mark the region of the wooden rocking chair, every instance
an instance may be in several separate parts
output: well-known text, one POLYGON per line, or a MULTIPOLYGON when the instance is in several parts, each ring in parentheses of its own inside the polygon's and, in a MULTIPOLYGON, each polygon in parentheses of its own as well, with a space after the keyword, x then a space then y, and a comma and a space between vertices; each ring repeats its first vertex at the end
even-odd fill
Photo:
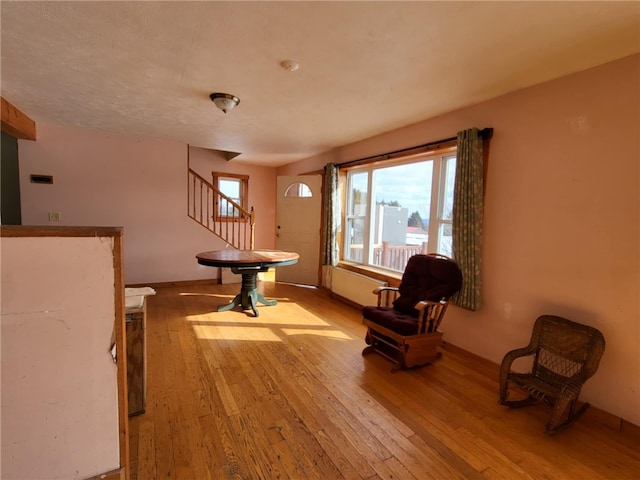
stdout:
POLYGON ((448 304, 448 298, 460 289, 462 282, 462 275, 456 263, 450 258, 435 254, 413 256, 409 259, 399 287, 378 287, 373 292, 377 297, 377 306, 365 306, 362 311, 364 324, 368 327, 365 342, 369 345, 362 351, 363 356, 374 351, 395 363, 392 372, 402 368, 410 368, 431 363, 442 355, 438 350, 442 343, 442 333, 438 330, 448 304))
POLYGON ((500 404, 512 407, 519 407, 529 405, 539 400, 551 408, 551 416, 545 427, 546 433, 553 434, 575 422, 590 405, 586 402, 576 412, 576 405, 582 387, 587 380, 596 373, 600 360, 605 348, 605 340, 601 332, 594 328, 552 315, 543 315, 536 320, 529 346, 508 352, 501 363, 500 376, 500 404), (529 373, 515 373, 511 371, 512 362, 521 357, 530 357, 534 362, 529 373), (527 398, 516 400, 509 400, 509 385, 515 386, 528 394, 527 398))

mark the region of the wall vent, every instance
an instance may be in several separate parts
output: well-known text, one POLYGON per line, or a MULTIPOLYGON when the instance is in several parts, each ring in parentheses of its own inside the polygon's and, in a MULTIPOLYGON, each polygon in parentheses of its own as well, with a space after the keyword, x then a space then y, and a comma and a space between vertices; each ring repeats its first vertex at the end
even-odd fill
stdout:
POLYGON ((44 184, 53 184, 53 176, 49 175, 38 175, 32 174, 31 176, 30 174, 30 179, 31 183, 44 184))

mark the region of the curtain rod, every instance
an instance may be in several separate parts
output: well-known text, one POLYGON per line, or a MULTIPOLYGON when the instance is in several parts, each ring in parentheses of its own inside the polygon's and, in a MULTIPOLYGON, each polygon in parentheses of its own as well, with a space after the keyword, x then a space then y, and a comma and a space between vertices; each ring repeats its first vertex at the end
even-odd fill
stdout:
MULTIPOLYGON (((353 160, 337 164, 338 167, 342 167, 354 165, 361 163, 370 162, 376 160, 385 160, 390 158, 395 155, 409 152, 420 149, 436 147, 440 145, 457 141, 457 136, 455 136, 412 147, 410 147, 394 151, 353 160)), ((488 139, 492 137, 493 133, 493 128, 485 128, 478 131, 479 136, 484 139, 488 139)))

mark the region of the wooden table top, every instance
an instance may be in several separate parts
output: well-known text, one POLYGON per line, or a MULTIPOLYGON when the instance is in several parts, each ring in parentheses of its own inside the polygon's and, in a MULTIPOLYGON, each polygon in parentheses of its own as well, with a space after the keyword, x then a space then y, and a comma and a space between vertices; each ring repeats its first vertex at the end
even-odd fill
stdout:
POLYGON ((198 263, 208 266, 225 267, 235 267, 242 266, 246 267, 259 266, 282 266, 295 264, 299 258, 298 253, 270 250, 244 250, 226 249, 224 250, 217 250, 199 253, 196 256, 198 263))

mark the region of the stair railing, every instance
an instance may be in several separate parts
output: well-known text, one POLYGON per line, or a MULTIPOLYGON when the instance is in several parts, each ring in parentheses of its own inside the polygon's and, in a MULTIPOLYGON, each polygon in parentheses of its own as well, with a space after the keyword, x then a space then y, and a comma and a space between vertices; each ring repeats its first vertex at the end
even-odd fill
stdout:
POLYGON ((254 250, 255 218, 253 207, 247 210, 213 186, 213 184, 189 168, 188 173, 188 203, 187 207, 189 217, 236 249, 243 250, 254 250))

